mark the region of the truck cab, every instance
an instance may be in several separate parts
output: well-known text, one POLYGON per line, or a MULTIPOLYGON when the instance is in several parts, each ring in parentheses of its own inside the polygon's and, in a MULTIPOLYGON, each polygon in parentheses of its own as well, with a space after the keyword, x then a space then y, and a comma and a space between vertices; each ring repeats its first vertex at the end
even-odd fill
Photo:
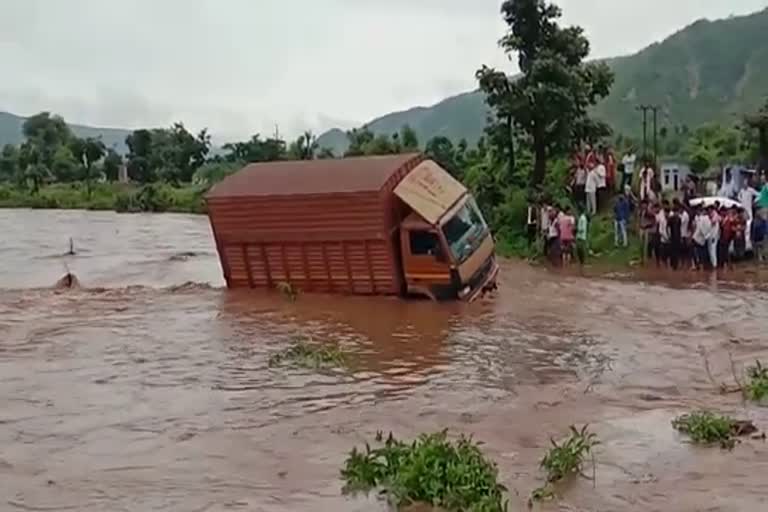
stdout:
POLYGON ((408 295, 424 296, 434 300, 445 300, 456 299, 470 301, 489 289, 494 289, 499 269, 494 256, 494 241, 489 228, 474 198, 465 188, 436 165, 422 164, 400 183, 394 193, 413 209, 400 225, 400 246, 405 284, 408 295), (414 193, 420 186, 424 190, 414 193))

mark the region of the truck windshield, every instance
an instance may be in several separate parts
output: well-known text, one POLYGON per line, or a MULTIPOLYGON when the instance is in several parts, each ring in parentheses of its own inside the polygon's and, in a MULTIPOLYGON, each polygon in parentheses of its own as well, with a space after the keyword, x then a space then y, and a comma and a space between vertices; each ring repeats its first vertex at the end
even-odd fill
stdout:
POLYGON ((474 251, 483 240, 488 232, 488 227, 474 199, 470 197, 461 209, 448 221, 443 225, 442 229, 452 253, 458 263, 464 262, 474 251))

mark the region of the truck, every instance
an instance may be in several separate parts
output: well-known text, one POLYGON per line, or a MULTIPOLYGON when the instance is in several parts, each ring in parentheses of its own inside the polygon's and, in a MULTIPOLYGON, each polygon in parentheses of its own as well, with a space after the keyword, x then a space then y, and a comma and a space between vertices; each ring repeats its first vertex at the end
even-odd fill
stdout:
POLYGON ((228 288, 274 288, 287 286, 305 292, 377 295, 420 296, 435 300, 456 300, 471 301, 495 287, 499 269, 495 255, 495 242, 488 226, 472 194, 436 162, 419 153, 331 159, 251 163, 213 186, 204 198, 224 277, 228 288))

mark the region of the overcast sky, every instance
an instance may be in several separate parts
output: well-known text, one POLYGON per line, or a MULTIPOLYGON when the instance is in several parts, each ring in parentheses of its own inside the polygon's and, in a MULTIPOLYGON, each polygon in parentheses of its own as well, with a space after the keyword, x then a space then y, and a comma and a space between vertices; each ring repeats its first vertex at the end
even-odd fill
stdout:
MULTIPOLYGON (((272 132, 277 122, 282 133, 292 137, 307 127, 318 132, 334 126, 352 127, 390 111, 428 104, 475 87, 474 72, 482 63, 515 71, 496 44, 505 28, 499 14, 500 0, 0 0, 0 109, 26 115, 49 109, 76 123, 120 127, 163 126, 180 119, 191 128, 209 127, 218 140, 272 132)), ((635 52, 704 16, 711 19, 752 12, 768 5, 768 0, 558 0, 564 12, 564 23, 583 25, 592 41, 593 57, 606 57, 635 52)))

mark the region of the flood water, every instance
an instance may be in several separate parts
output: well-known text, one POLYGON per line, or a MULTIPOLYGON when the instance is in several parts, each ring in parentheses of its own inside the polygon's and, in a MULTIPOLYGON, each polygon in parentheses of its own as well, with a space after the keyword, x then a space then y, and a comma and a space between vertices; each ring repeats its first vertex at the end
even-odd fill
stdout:
POLYGON ((761 429, 768 427, 768 410, 742 403, 739 395, 718 395, 705 373, 699 347, 707 351, 715 379, 732 381, 729 351, 738 367, 768 356, 768 299, 763 287, 705 279, 635 281, 564 275, 514 262, 503 263, 499 293, 471 305, 407 302, 395 299, 302 296, 294 304, 270 293, 225 291, 206 216, 126 215, 88 212, 0 210, 0 505, 0 510, 150 511, 386 511, 376 500, 342 498, 339 470, 348 451, 383 430, 405 438, 445 428, 474 435, 498 463, 502 479, 510 490, 510 510, 524 509, 529 492, 542 483, 538 463, 551 438, 564 435, 571 424, 589 423, 602 442, 596 453, 596 483, 578 479, 562 490, 562 498, 543 510, 602 511, 768 511, 768 444, 748 438, 731 453, 715 448, 694 448, 672 431, 671 418, 692 408, 708 407, 754 420, 761 429), (266 360, 298 334, 338 341, 353 354, 353 374, 324 376, 300 370, 270 369, 266 360), (69 268, 84 287, 76 291, 50 288, 69 268), (66 255, 72 237, 76 255, 66 255))

